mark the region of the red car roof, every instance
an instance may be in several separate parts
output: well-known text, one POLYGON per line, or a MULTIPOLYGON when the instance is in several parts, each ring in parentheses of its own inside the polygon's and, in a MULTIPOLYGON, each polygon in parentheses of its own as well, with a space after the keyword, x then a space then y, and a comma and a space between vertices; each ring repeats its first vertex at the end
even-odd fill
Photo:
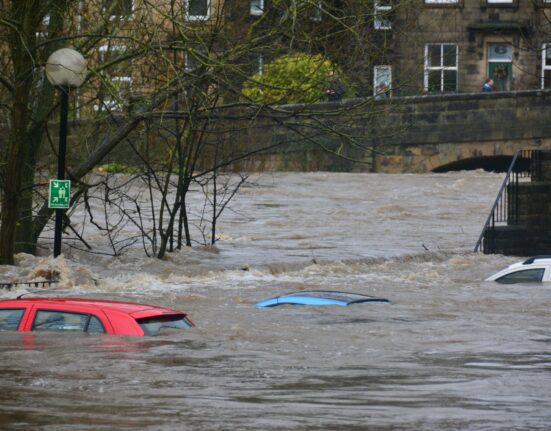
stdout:
POLYGON ((0 306, 14 306, 26 304, 40 304, 40 303, 52 305, 58 303, 68 306, 72 305, 97 309, 116 311, 131 315, 138 317, 143 314, 151 315, 162 314, 186 314, 179 311, 167 308, 144 304, 120 301, 102 300, 78 298, 25 298, 5 300, 0 300, 0 306))

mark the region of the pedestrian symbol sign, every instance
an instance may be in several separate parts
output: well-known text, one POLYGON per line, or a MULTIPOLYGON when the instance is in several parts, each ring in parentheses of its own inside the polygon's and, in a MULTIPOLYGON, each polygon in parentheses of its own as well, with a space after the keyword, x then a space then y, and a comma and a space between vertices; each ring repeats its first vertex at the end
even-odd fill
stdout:
POLYGON ((71 193, 70 190, 70 180, 50 180, 49 189, 49 208, 54 209, 68 209, 69 207, 71 193))

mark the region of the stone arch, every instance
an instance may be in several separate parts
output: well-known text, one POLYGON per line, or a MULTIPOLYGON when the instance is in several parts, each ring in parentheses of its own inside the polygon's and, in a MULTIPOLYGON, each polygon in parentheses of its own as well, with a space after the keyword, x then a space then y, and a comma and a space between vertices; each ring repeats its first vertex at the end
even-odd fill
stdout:
MULTIPOLYGON (((513 158, 513 155, 490 155, 486 156, 478 156, 466 158, 444 164, 432 169, 431 172, 440 173, 452 171, 473 170, 481 169, 490 172, 495 172, 499 173, 508 171, 510 165, 513 158)), ((520 166, 524 166, 530 160, 520 160, 520 166)))

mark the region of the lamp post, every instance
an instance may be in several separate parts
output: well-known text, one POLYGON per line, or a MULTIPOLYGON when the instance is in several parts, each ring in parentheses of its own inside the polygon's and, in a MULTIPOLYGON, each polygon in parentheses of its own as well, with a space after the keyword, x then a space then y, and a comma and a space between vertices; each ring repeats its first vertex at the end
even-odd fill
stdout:
MULTIPOLYGON (((67 133, 68 101, 69 89, 79 87, 85 81, 87 70, 87 63, 83 56, 78 52, 69 48, 62 48, 52 53, 48 59, 45 68, 46 75, 50 83, 58 88, 61 94, 60 107, 59 139, 57 180, 64 180, 65 176, 65 164, 67 133)), ((64 209, 57 207, 55 221, 54 246, 53 254, 55 258, 61 253, 61 240, 63 216, 64 209)))

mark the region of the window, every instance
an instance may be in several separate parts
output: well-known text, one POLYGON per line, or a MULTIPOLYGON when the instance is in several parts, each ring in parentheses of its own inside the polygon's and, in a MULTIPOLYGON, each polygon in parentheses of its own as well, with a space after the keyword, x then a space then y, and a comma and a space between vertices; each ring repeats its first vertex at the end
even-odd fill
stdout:
POLYGON ((541 268, 542 269, 531 269, 518 271, 505 275, 495 280, 499 283, 508 284, 520 283, 535 282, 540 282, 542 281, 545 269, 541 268))
POLYGON ((189 20, 202 20, 207 19, 210 15, 210 0, 187 0, 187 4, 186 15, 189 20))
POLYGON ((194 326, 192 322, 184 315, 179 315, 177 316, 160 316, 138 319, 137 322, 143 330, 145 335, 150 336, 163 334, 171 330, 179 331, 183 329, 188 329, 194 326))
POLYGON ((457 91, 457 77, 458 73, 457 64, 457 45, 453 44, 428 44, 425 49, 425 90, 431 93, 440 92, 452 92, 457 91))
POLYGON ((200 54, 195 51, 191 52, 186 52, 185 55, 185 70, 188 71, 192 71, 200 67, 201 66, 201 62, 197 56, 200 54))
POLYGON ((260 77, 261 76, 263 75, 264 69, 264 59, 262 54, 261 53, 258 57, 258 61, 257 66, 258 64, 257 73, 260 77))
POLYGON ((513 0, 487 0, 488 4, 512 4, 513 2, 513 0))
POLYGON ((374 66, 373 90, 375 99, 383 99, 391 96, 392 72, 391 66, 385 65, 374 66))
POLYGON ((391 22, 389 18, 389 14, 392 9, 392 7, 389 0, 383 0, 379 1, 375 1, 374 6, 374 19, 373 21, 375 30, 388 30, 392 28, 391 22))
POLYGON ((18 328, 25 309, 0 309, 0 331, 17 330, 18 328))
POLYGON ((264 0, 251 0, 250 7, 250 14, 255 16, 262 15, 264 11, 264 0))
POLYGON ((310 20, 318 22, 322 20, 322 15, 323 11, 322 6, 322 1, 317 1, 312 8, 310 14, 310 20))
MULTIPOLYGON (((551 43, 543 44, 542 55, 542 64, 541 85, 542 89, 546 89, 551 88, 551 43)), ((548 1, 551 3, 551 0, 548 1)))
POLYGON ((133 0, 104 0, 104 4, 103 9, 105 13, 109 16, 109 19, 126 19, 131 17, 133 12, 133 0))
POLYGON ((47 14, 42 19, 40 27, 41 27, 41 31, 37 32, 36 35, 37 38, 46 38, 48 35, 48 29, 50 22, 50 16, 51 15, 47 14))
POLYGON ((88 314, 49 310, 38 310, 35 317, 32 328, 33 331, 75 331, 95 333, 105 333, 105 329, 97 317, 88 314))
POLYGON ((131 93, 132 81, 132 70, 130 61, 120 59, 126 50, 126 46, 116 45, 114 46, 104 45, 99 47, 99 57, 101 64, 106 65, 111 64, 106 70, 107 80, 105 80, 100 96, 100 104, 95 106, 95 110, 101 110, 105 109, 112 111, 122 110, 125 102, 127 102, 131 93))

